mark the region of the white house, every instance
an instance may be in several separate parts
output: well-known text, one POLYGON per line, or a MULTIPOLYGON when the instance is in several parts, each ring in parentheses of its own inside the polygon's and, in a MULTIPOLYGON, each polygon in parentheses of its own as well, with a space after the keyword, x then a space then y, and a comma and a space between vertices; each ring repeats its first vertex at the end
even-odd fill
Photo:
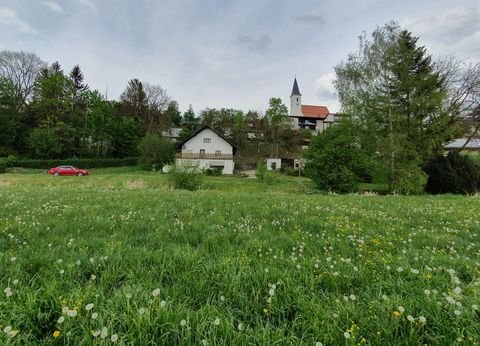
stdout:
POLYGON ((178 148, 182 150, 176 154, 176 164, 180 166, 183 165, 193 165, 197 166, 201 169, 205 169, 222 168, 222 174, 233 174, 234 166, 234 162, 233 157, 237 148, 232 143, 209 127, 205 126, 197 131, 178 145, 178 148))
POLYGON ((296 78, 295 77, 290 100, 290 116, 289 116, 293 129, 304 129, 309 130, 315 133, 321 133, 329 126, 339 121, 338 116, 330 112, 326 106, 310 105, 302 105, 301 95, 296 78))

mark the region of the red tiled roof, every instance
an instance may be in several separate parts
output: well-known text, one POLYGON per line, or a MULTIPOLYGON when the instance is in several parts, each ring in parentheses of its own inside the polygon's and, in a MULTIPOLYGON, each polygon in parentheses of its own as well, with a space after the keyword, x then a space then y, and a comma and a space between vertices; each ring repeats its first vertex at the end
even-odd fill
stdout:
POLYGON ((325 119, 328 115, 330 113, 327 107, 325 106, 304 105, 303 106, 302 104, 301 109, 303 116, 308 117, 313 117, 323 119, 325 119))

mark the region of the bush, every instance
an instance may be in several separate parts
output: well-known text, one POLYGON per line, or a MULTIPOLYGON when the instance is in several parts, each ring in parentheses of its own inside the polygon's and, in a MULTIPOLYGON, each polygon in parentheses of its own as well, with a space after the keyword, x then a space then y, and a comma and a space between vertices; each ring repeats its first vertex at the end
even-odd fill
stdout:
POLYGON ((183 189, 193 191, 200 189, 203 181, 204 176, 198 166, 192 165, 183 164, 181 165, 173 165, 169 175, 170 182, 172 186, 176 189, 183 189))
POLYGON ((6 158, 5 162, 7 167, 14 167, 16 165, 17 161, 16 157, 14 155, 10 155, 6 158))
POLYGON ((255 174, 258 179, 262 182, 268 185, 270 185, 273 183, 276 172, 272 171, 269 171, 267 167, 265 162, 262 160, 257 163, 257 168, 255 174))
POLYGON ((472 194, 480 190, 480 169, 469 156, 465 156, 455 152, 451 152, 446 156, 438 156, 433 158, 425 165, 424 169, 428 176, 426 187, 426 192, 434 194, 452 193, 459 194, 472 194))
POLYGON ((355 191, 363 178, 371 176, 370 169, 372 166, 372 160, 361 146, 352 128, 345 124, 341 124, 327 128, 323 133, 312 138, 309 148, 305 153, 306 162, 305 171, 307 176, 310 177, 319 189, 334 192, 350 192, 355 191))
POLYGON ((5 173, 6 173, 7 164, 5 159, 0 159, 0 174, 5 173))
POLYGON ((413 195, 422 194, 426 185, 428 177, 426 173, 419 167, 413 164, 399 171, 394 188, 392 192, 404 195, 413 195))
POLYGON ((223 172, 223 168, 219 167, 212 167, 214 168, 209 168, 204 171, 205 175, 210 176, 221 176, 223 172))
POLYGON ((138 146, 139 154, 140 152, 139 162, 144 168, 149 169, 153 168, 161 169, 164 165, 168 163, 173 162, 174 158, 174 146, 172 142, 165 138, 155 134, 147 134, 140 142, 138 146))
POLYGON ((26 168, 47 169, 61 165, 72 165, 81 168, 96 168, 115 167, 132 166, 137 165, 138 158, 108 159, 73 159, 51 160, 18 160, 15 165, 18 167, 26 168))

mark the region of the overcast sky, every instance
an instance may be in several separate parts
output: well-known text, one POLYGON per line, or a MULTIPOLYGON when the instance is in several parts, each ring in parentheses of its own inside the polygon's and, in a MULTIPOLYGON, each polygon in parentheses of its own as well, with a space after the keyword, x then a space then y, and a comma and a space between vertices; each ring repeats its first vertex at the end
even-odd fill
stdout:
POLYGON ((49 63, 58 60, 64 70, 69 71, 76 64, 80 65, 90 86, 108 94, 108 98, 117 98, 131 78, 161 85, 184 111, 191 103, 197 112, 207 107, 266 110, 269 97, 280 97, 288 105, 294 77, 296 74, 304 104, 328 105, 332 112, 339 108, 331 81, 334 76, 332 68, 358 47, 358 37, 364 30, 368 33, 391 20, 395 20, 414 33, 433 55, 453 55, 472 61, 480 61, 480 0, 404 0, 400 1, 354 0, 132 0, 0 0, 0 50, 26 51, 33 52, 49 63))

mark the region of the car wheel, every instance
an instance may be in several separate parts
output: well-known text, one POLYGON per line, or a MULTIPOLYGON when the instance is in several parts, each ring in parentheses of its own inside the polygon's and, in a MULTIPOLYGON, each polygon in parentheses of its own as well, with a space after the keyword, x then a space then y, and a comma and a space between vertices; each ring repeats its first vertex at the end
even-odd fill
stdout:
POLYGON ((55 176, 59 176, 59 172, 54 172, 53 176, 54 175, 55 176))
POLYGON ((78 172, 77 175, 78 176, 83 176, 83 173, 82 172, 78 172))

